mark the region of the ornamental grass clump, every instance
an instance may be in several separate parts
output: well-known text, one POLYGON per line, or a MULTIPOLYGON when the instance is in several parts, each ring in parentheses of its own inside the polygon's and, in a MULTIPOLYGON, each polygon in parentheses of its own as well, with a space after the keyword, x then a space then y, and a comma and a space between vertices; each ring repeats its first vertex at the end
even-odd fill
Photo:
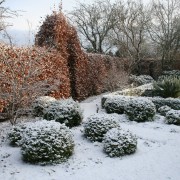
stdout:
POLYGON ((180 97, 180 77, 178 76, 165 76, 161 78, 161 79, 154 83, 154 94, 155 96, 159 96, 165 98, 171 97, 174 98, 180 97))
POLYGON ((74 101, 72 98, 68 98, 70 99, 59 100, 52 103, 51 104, 46 110, 46 111, 44 114, 43 118, 47 120, 55 120, 55 121, 63 124, 63 122, 66 126, 71 127, 77 126, 81 124, 83 117, 82 111, 78 102, 74 101))
POLYGON ((105 135, 103 139, 103 144, 105 153, 106 153, 111 157, 118 157, 123 156, 129 154, 131 154, 135 152, 137 148, 137 140, 136 136, 135 136, 131 133, 129 131, 125 131, 118 128, 114 128, 110 130, 105 134, 105 135))
POLYGON ((149 100, 145 98, 134 98, 130 100, 125 108, 126 113, 128 116, 130 120, 139 122, 152 121, 153 121, 153 117, 154 117, 156 112, 156 108, 154 104, 149 100))
POLYGON ((90 116, 84 124, 84 133, 85 137, 91 141, 95 141, 102 142, 104 136, 107 132, 109 130, 113 128, 120 127, 119 121, 115 119, 112 115, 102 114, 95 114, 91 116, 90 116))
POLYGON ((53 164, 60 163, 68 159, 73 153, 74 147, 74 143, 72 134, 69 129, 69 128, 64 125, 61 124, 54 121, 50 121, 42 120, 43 121, 38 121, 34 123, 29 124, 25 130, 22 137, 21 142, 21 150, 24 162, 28 162, 34 164, 46 165, 47 164, 53 164))

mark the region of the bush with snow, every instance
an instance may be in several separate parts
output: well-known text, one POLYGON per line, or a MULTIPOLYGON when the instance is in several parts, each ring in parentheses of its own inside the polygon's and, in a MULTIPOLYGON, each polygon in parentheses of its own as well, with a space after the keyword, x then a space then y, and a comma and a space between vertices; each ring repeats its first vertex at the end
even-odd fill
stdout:
POLYGON ((158 109, 158 112, 163 116, 165 116, 167 112, 171 110, 171 108, 170 107, 166 105, 167 106, 163 106, 158 109))
POLYGON ((52 121, 49 122, 45 120, 41 120, 43 121, 38 121, 34 123, 29 124, 26 128, 24 133, 23 134, 21 142, 21 148, 23 159, 24 161, 29 162, 35 164, 39 164, 43 165, 48 164, 52 164, 59 163, 66 160, 67 159, 72 155, 74 148, 74 144, 73 137, 68 127, 59 123, 52 121))
POLYGON ((115 119, 112 115, 102 114, 95 114, 91 116, 90 116, 84 124, 84 133, 85 137, 94 142, 95 141, 101 142, 102 141, 104 136, 107 132, 109 130, 116 127, 120 127, 119 122, 119 121, 115 119))
POLYGON ((156 108, 157 109, 158 109, 163 106, 168 106, 173 109, 178 110, 180 110, 180 99, 178 98, 168 98, 156 97, 150 98, 149 96, 148 100, 149 99, 155 104, 156 108))
POLYGON ((145 98, 134 98, 130 100, 125 108, 126 113, 128 116, 130 120, 139 122, 152 121, 154 116, 156 112, 156 110, 155 105, 152 103, 153 102, 145 98))
POLYGON ((132 83, 136 86, 140 86, 145 84, 152 83, 154 80, 151 76, 147 75, 142 75, 138 76, 134 75, 130 75, 129 79, 130 83, 132 83))
POLYGON ((45 112, 43 118, 47 120, 54 120, 57 122, 61 123, 65 123, 66 126, 71 127, 77 126, 81 124, 83 118, 82 111, 78 102, 74 101, 72 98, 68 98, 70 99, 67 99, 56 101, 50 104, 52 105, 48 107, 45 112))
POLYGON ((111 157, 119 157, 127 154, 131 154, 135 152, 137 148, 137 140, 136 136, 132 135, 133 134, 128 131, 125 131, 118 128, 114 128, 110 130, 104 135, 103 141, 104 151, 111 157))
POLYGON ((104 106, 105 109, 107 113, 112 113, 123 114, 124 112, 125 107, 127 103, 130 99, 128 96, 117 96, 113 98, 109 98, 105 101, 104 106))
POLYGON ((172 70, 170 71, 163 71, 162 75, 171 76, 173 75, 180 76, 180 70, 172 70))
POLYGON ((14 125, 8 134, 8 138, 10 142, 11 145, 14 146, 19 146, 20 144, 20 140, 22 139, 22 135, 23 133, 26 128, 27 124, 25 123, 21 124, 14 125))
POLYGON ((103 97, 102 95, 101 102, 101 107, 104 108, 104 105, 109 96, 108 95, 104 95, 103 97))
POLYGON ((57 100, 53 97, 47 96, 41 96, 36 99, 35 100, 32 104, 33 114, 34 116, 41 117, 44 115, 45 109, 49 107, 50 105, 51 107, 51 103, 55 102, 57 100))
POLYGON ((130 96, 141 96, 152 97, 153 95, 153 83, 149 83, 149 84, 142 85, 137 87, 131 87, 127 89, 125 89, 121 91, 117 91, 111 94, 115 95, 119 95, 130 96))
POLYGON ((180 110, 171 110, 167 112, 166 115, 166 122, 169 124, 180 125, 180 110))

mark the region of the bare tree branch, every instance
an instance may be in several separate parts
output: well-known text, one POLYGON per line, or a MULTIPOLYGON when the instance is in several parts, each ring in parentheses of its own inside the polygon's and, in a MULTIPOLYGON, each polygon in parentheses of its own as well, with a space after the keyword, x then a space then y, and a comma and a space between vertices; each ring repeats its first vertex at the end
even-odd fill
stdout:
POLYGON ((72 22, 74 22, 78 29, 79 34, 83 37, 83 41, 81 38, 81 43, 85 49, 89 49, 90 48, 93 52, 104 53, 111 49, 112 45, 109 40, 109 35, 117 21, 114 13, 115 5, 116 4, 111 4, 109 0, 98 0, 91 4, 81 3, 79 3, 79 6, 73 10, 70 14, 71 16, 72 22))

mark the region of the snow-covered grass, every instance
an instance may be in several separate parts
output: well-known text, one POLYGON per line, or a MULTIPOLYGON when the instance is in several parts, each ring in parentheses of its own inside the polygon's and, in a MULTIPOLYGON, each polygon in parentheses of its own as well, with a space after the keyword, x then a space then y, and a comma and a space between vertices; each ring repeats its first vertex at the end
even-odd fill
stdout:
MULTIPOLYGON (((47 180, 180 180, 180 126, 166 124, 164 116, 156 115, 153 122, 138 123, 134 121, 128 121, 126 115, 121 115, 113 114, 120 121, 121 129, 132 132, 138 138, 137 149, 135 153, 131 155, 124 156, 120 158, 111 158, 103 152, 103 144, 98 142, 93 143, 87 140, 83 135, 83 126, 73 127, 71 130, 74 136, 75 146, 75 151, 68 161, 61 164, 44 166, 28 164, 22 161, 22 156, 19 147, 11 147, 6 137, 7 133, 11 127, 10 123, 5 122, 0 124, 0 180, 41 180, 39 179, 47 180)), ((87 117, 95 113, 100 106, 100 97, 96 98, 90 99, 81 103, 81 107, 84 111, 84 121, 86 121, 87 117)), ((104 113, 104 110, 99 109, 99 113, 104 113)))

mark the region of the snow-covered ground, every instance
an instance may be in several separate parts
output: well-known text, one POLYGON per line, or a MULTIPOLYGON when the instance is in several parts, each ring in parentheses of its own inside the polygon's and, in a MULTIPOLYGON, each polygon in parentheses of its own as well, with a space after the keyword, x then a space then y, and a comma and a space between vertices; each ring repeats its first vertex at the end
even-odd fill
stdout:
MULTIPOLYGON (((180 127, 178 126, 165 124, 162 116, 157 115, 154 122, 138 123, 128 121, 125 115, 115 115, 121 123, 121 128, 125 130, 129 130, 138 137, 138 146, 136 153, 131 155, 125 156, 121 158, 109 158, 103 151, 102 143, 93 143, 84 138, 82 132, 83 128, 82 126, 71 128, 74 135, 75 145, 75 150, 73 156, 66 162, 62 164, 50 166, 51 165, 45 166, 33 165, 23 162, 21 158, 20 147, 10 147, 6 138, 6 134, 10 128, 10 124, 6 122, 0 124, 0 180, 79 180, 180 180, 180 127)), ((84 122, 89 115, 96 113, 97 105, 100 107, 100 97, 92 98, 82 102, 81 106, 84 110, 84 122)), ((105 113, 100 108, 99 113, 105 113)))

